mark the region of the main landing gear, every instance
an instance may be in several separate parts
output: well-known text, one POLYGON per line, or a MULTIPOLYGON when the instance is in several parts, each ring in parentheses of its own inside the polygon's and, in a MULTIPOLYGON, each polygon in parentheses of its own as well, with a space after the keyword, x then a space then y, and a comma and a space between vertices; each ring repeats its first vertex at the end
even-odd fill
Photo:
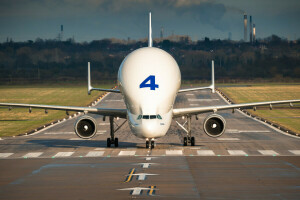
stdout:
POLYGON ((187 137, 184 137, 183 140, 183 145, 186 146, 187 146, 188 142, 189 144, 190 142, 191 146, 195 146, 195 138, 193 137, 191 137, 191 116, 188 116, 186 117, 187 119, 183 125, 181 125, 177 120, 176 123, 187 133, 187 137), (185 129, 185 125, 187 126, 185 129))
POLYGON ((149 147, 150 144, 151 149, 153 149, 155 145, 154 140, 149 141, 147 138, 146 143, 146 148, 150 148, 149 147))
POLYGON ((126 122, 128 120, 126 120, 120 125, 116 124, 114 121, 114 117, 112 116, 109 117, 110 125, 110 136, 112 137, 108 138, 107 139, 107 147, 111 147, 112 144, 114 144, 114 147, 118 147, 119 143, 118 145, 118 138, 115 138, 114 133, 120 129, 126 122), (117 127, 115 130, 115 123, 117 127))

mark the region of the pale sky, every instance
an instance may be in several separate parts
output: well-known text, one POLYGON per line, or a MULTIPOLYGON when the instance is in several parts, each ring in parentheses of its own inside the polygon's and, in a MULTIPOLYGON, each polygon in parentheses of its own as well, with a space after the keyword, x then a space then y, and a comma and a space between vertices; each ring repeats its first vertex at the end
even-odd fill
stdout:
POLYGON ((263 38, 273 34, 290 39, 300 38, 300 0, 294 0, 197 0, 88 0, 0 0, 0 42, 5 42, 7 37, 11 38, 15 41, 21 41, 34 40, 39 37, 43 39, 55 39, 60 30, 60 25, 64 24, 64 38, 69 38, 74 36, 75 40, 80 42, 96 40, 113 37, 123 39, 139 39, 147 37, 148 31, 148 12, 152 11, 153 37, 159 37, 161 27, 164 27, 165 32, 165 36, 176 34, 189 35, 194 41, 206 37, 213 39, 226 39, 231 31, 233 41, 243 39, 243 13, 247 12, 249 21, 249 15, 252 15, 253 21, 256 25, 257 38, 263 38))

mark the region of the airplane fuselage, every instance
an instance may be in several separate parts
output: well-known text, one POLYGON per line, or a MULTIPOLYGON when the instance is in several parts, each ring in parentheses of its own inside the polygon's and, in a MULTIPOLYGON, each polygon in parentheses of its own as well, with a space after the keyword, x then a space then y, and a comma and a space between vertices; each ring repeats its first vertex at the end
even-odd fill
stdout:
POLYGON ((129 54, 123 61, 120 66, 118 74, 118 79, 119 87, 127 108, 127 118, 131 129, 134 135, 138 137, 151 139, 164 136, 167 132, 170 126, 173 116, 172 112, 175 99, 181 84, 181 74, 177 63, 171 55, 160 49, 152 47, 144 47, 136 50, 129 54))

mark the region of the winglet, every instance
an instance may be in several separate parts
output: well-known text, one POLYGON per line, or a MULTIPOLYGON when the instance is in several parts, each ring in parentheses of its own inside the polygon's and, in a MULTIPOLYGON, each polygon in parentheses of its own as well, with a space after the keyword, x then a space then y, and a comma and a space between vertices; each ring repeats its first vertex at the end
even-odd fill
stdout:
POLYGON ((214 60, 212 60, 212 73, 211 71, 212 75, 212 78, 211 76, 212 82, 212 83, 210 87, 211 87, 212 94, 213 93, 215 93, 215 84, 214 69, 214 60))
POLYGON ((152 47, 153 42, 152 39, 152 33, 151 18, 151 12, 149 12, 149 28, 148 43, 148 47, 152 47))
POLYGON ((88 95, 90 95, 93 88, 91 85, 91 81, 90 70, 90 62, 88 62, 88 95))

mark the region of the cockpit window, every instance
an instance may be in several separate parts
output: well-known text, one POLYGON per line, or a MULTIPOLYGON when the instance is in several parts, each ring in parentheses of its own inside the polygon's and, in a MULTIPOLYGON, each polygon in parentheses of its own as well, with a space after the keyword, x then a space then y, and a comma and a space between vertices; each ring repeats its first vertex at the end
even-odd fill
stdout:
POLYGON ((160 119, 161 121, 162 118, 159 114, 157 115, 139 115, 137 118, 137 120, 144 119, 160 119))
POLYGON ((150 119, 156 119, 156 115, 150 115, 150 119))
POLYGON ((143 115, 143 119, 149 119, 149 115, 143 115))

